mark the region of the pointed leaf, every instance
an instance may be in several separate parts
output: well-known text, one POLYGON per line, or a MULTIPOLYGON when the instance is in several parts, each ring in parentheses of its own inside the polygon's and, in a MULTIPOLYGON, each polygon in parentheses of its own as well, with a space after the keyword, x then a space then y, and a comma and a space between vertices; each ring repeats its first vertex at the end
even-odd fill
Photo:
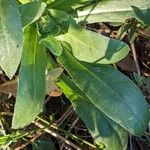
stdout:
POLYGON ((120 126, 110 119, 99 109, 92 103, 91 102, 86 96, 70 79, 65 77, 66 76, 61 76, 61 81, 57 83, 60 86, 64 93, 67 97, 72 103, 76 112, 81 118, 84 123, 89 130, 93 137, 97 145, 102 145, 103 142, 105 147, 106 146, 105 150, 125 150, 127 145, 127 141, 128 135, 127 131, 126 131, 120 126))
POLYGON ((128 53, 129 52, 129 48, 128 45, 123 42, 106 37, 98 33, 87 30, 78 26, 71 25, 68 32, 64 35, 63 35, 56 37, 60 40, 66 41, 67 42, 71 45, 73 53, 74 56, 78 59, 84 61, 93 63, 94 62, 102 64, 109 64, 114 63, 120 60, 125 57, 128 53))
MULTIPOLYGON (((127 132, 121 127, 113 121, 108 118, 107 116, 91 103, 87 96, 80 90, 70 78, 63 74, 62 74, 57 82, 58 87, 59 86, 66 96, 71 102, 72 103, 75 110, 79 116, 88 128, 90 132, 95 140, 95 142, 98 146, 98 147, 107 145, 106 146, 106 150, 123 150, 126 148, 127 140, 127 132)), ((48 60, 49 68, 50 70, 54 70, 57 66, 53 60, 49 55, 48 60)))
POLYGON ((18 87, 17 94, 15 109, 13 119, 12 127, 15 128, 20 128, 25 126, 32 122, 42 110, 43 106, 44 99, 45 93, 45 77, 46 59, 45 48, 41 45, 38 44, 38 34, 36 28, 37 27, 33 24, 25 28, 24 35, 24 40, 23 53, 19 76, 19 83, 18 87))
POLYGON ((65 68, 71 76, 75 82, 77 86, 81 89, 94 105, 99 109, 106 115, 127 130, 136 135, 140 135, 143 134, 147 127, 148 122, 150 117, 149 115, 148 106, 141 92, 134 83, 125 76, 118 71, 113 68, 113 67, 102 65, 96 65, 95 67, 90 64, 86 63, 82 63, 76 60, 67 50, 63 50, 62 54, 59 58, 59 62, 63 64, 65 68))
POLYGON ((40 18, 45 9, 46 5, 45 3, 37 1, 34 1, 32 2, 20 5, 19 8, 21 14, 22 26, 24 27, 34 22, 40 18))
POLYGON ((89 23, 98 22, 124 22, 126 19, 134 17, 135 18, 139 19, 139 15, 138 15, 136 10, 133 7, 139 8, 140 14, 146 13, 149 9, 150 5, 150 1, 148 0, 118 0, 104 0, 97 3, 93 3, 93 5, 88 6, 84 8, 79 9, 77 12, 78 16, 77 20, 80 21, 85 21, 89 23))
POLYGON ((6 75, 10 78, 12 78, 16 71, 20 62, 22 50, 22 40, 23 38, 21 20, 20 15, 17 4, 16 5, 16 0, 0 0, 0 67, 5 71, 6 75))

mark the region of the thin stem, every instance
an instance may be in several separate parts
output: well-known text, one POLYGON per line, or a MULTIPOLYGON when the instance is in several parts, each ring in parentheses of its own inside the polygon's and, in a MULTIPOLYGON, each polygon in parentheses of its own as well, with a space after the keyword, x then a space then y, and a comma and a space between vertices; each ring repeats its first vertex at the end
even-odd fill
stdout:
POLYGON ((14 149, 15 150, 21 150, 27 146, 28 145, 32 143, 44 133, 42 133, 35 136, 35 137, 25 143, 14 149))
POLYGON ((135 47, 134 43, 129 44, 131 45, 132 53, 133 53, 133 57, 136 67, 137 73, 139 76, 140 78, 141 76, 141 74, 139 64, 137 58, 135 47))
POLYGON ((67 110, 62 116, 59 120, 57 120, 58 127, 59 126, 65 121, 65 120, 73 111, 72 106, 70 106, 67 110))
MULTIPOLYGON (((44 131, 59 139, 66 143, 67 144, 71 146, 77 150, 81 150, 81 148, 80 148, 76 145, 63 137, 51 130, 47 128, 45 128, 44 131)), ((35 121, 34 124, 40 128, 44 128, 45 126, 44 125, 40 123, 35 121)))
POLYGON ((139 35, 145 38, 150 39, 150 35, 149 32, 147 32, 143 30, 138 29, 137 32, 139 35))
POLYGON ((130 150, 134 150, 133 149, 132 146, 133 148, 132 143, 132 136, 131 134, 129 138, 130 140, 130 150))
POLYGON ((13 116, 13 113, 11 112, 0 112, 0 116, 13 116))
MULTIPOLYGON (((93 148, 96 148, 96 146, 92 144, 85 140, 84 140, 77 136, 66 131, 67 130, 62 129, 55 124, 54 123, 49 126, 52 127, 54 129, 62 132, 69 136, 71 138, 75 140, 81 141, 80 142, 85 144, 93 148)), ((46 125, 50 125, 48 124, 50 123, 42 118, 38 117, 38 119, 45 123, 46 125)))
MULTIPOLYGON (((71 127, 69 128, 68 133, 70 133, 79 120, 79 117, 77 117, 73 122, 71 127)), ((60 149, 61 150, 63 150, 64 144, 63 142, 60 149)), ((68 137, 68 135, 66 135, 65 138, 66 140, 68 137)))

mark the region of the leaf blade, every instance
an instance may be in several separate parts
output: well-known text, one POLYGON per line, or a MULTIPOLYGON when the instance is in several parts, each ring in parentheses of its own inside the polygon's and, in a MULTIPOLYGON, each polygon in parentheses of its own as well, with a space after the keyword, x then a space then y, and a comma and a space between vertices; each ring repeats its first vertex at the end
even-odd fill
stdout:
POLYGON ((77 86, 81 89, 96 107, 100 109, 103 113, 116 122, 124 128, 129 131, 133 134, 137 135, 141 135, 146 130, 149 119, 149 115, 148 106, 141 92, 135 85, 132 81, 130 81, 127 77, 115 70, 111 67, 103 65, 97 65, 96 67, 92 67, 92 65, 87 63, 82 63, 78 61, 65 50, 62 54, 58 59, 60 63, 62 63, 75 82, 77 86))
POLYGON ((61 35, 56 38, 59 40, 65 41, 67 42, 71 45, 73 54, 76 58, 82 61, 93 63, 94 62, 102 64, 109 64, 117 62, 122 59, 128 54, 129 50, 129 49, 128 45, 123 42, 106 37, 102 35, 85 29, 77 25, 70 25, 68 32, 64 35, 61 35))
POLYGON ((15 0, 0 0, 0 65, 5 72, 7 76, 11 79, 15 73, 17 69, 20 62, 22 50, 22 46, 23 36, 22 29, 21 20, 19 12, 18 7, 15 0))
POLYGON ((90 6, 83 8, 79 9, 77 12, 79 18, 76 19, 79 21, 85 21, 89 23, 100 22, 125 22, 123 21, 127 19, 133 17, 139 19, 136 14, 136 13, 132 7, 133 6, 134 6, 140 9, 141 13, 144 13, 149 9, 150 5, 150 1, 148 0, 126 0, 128 1, 120 0, 121 1, 113 0, 109 0, 105 1, 101 1, 96 4, 96 3, 90 6))
POLYGON ((23 4, 19 6, 19 10, 21 14, 22 26, 24 27, 34 22, 40 18, 46 7, 46 4, 42 2, 37 1, 33 1, 25 4, 23 4))
POLYGON ((46 60, 46 56, 45 49, 42 45, 38 44, 38 34, 36 30, 35 24, 33 24, 25 28, 24 37, 24 43, 22 61, 20 69, 19 79, 19 83, 17 93, 15 108, 13 119, 12 127, 15 128, 20 128, 25 126, 32 122, 42 110, 43 106, 44 99, 45 93, 45 76, 46 60))
POLYGON ((58 81, 58 84, 63 91, 64 93, 71 102, 75 110, 78 115, 86 125, 95 141, 96 144, 103 145, 100 143, 104 143, 106 146, 105 150, 115 150, 113 149, 120 150, 125 150, 127 145, 127 141, 128 135, 127 131, 126 131, 121 127, 113 121, 109 119, 106 115, 93 105, 90 101, 85 95, 70 79, 65 76, 61 76, 61 79, 59 83, 58 81))
POLYGON ((50 7, 55 9, 62 10, 67 12, 73 9, 86 5, 92 2, 94 0, 68 0, 70 1, 62 0, 56 0, 52 2, 49 4, 50 7))

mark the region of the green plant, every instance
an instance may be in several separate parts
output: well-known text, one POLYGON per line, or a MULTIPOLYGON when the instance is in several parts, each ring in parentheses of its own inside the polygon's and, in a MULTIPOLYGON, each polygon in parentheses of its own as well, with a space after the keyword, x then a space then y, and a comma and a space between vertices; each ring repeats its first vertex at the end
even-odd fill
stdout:
MULTIPOLYGON (((98 1, 92 0, 33 0, 0 0, 0 65, 10 79, 14 76, 20 62, 19 78, 15 108, 12 125, 12 128, 21 128, 31 123, 39 114, 42 111, 44 103, 44 97, 46 93, 46 87, 45 82, 46 76, 50 76, 46 84, 51 87, 51 89, 59 87, 71 102, 75 110, 87 127, 94 138, 97 149, 118 150, 122 150, 126 149, 128 132, 129 133, 139 136, 143 134, 147 127, 149 116, 148 106, 143 95, 136 85, 127 77, 110 65, 115 63, 122 59, 129 53, 130 49, 127 44, 121 41, 109 38, 95 32, 87 30, 83 27, 84 23, 105 22, 117 22, 122 23, 127 19, 133 17, 142 23, 144 26, 149 25, 148 17, 150 4, 149 0, 131 0, 126 1, 108 0, 98 1), (66 70, 68 74, 63 73, 59 66, 66 70), (50 71, 45 75, 46 70, 50 71), (101 143, 104 143, 103 148, 101 143), (59 77, 57 81, 55 79, 59 77)), ((131 23, 130 26, 125 31, 131 28, 131 23)))

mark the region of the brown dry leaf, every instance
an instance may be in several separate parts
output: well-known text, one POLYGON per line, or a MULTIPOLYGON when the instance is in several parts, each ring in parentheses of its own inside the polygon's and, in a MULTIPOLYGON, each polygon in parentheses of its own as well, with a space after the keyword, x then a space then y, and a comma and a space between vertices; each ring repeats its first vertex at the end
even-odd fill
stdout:
POLYGON ((135 72, 136 71, 136 67, 134 61, 130 56, 131 55, 127 55, 126 57, 117 63, 117 67, 118 65, 122 70, 135 72))
POLYGON ((58 97, 62 95, 62 91, 58 88, 56 89, 55 89, 51 91, 49 91, 48 95, 52 97, 58 97))
POLYGON ((49 73, 46 77, 46 91, 49 96, 54 97, 58 97, 62 95, 62 92, 55 83, 55 82, 60 75, 62 74, 63 70, 62 68, 56 68, 51 71, 49 73))
POLYGON ((15 98, 16 97, 17 89, 17 79, 14 80, 5 82, 5 83, 0 84, 0 93, 2 93, 8 95, 12 94, 15 98))
POLYGON ((48 86, 47 89, 47 94, 52 97, 58 97, 62 95, 62 92, 55 83, 56 82, 51 81, 53 82, 48 82, 50 83, 46 86, 48 86))

